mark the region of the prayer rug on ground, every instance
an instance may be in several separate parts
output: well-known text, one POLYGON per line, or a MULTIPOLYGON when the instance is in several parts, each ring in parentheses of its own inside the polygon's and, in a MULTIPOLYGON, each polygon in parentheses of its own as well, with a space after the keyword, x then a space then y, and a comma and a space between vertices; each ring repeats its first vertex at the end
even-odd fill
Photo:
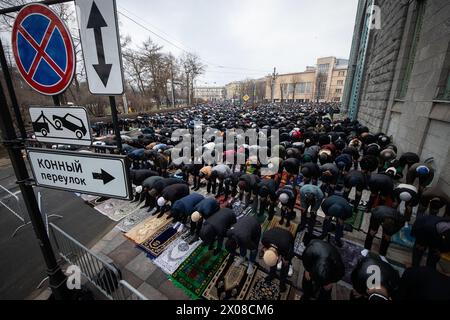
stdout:
POLYGON ((345 274, 342 280, 343 281, 351 285, 351 273, 360 259, 362 258, 361 251, 364 249, 363 246, 357 244, 345 239, 344 238, 342 242, 344 247, 338 249, 341 255, 345 268, 345 274))
POLYGON ((153 262, 156 265, 161 268, 163 272, 169 275, 173 274, 178 268, 192 253, 201 243, 200 240, 190 245, 182 237, 178 237, 168 246, 166 250, 161 253, 153 262))
POLYGON ((119 222, 116 226, 116 228, 117 228, 123 232, 127 232, 131 230, 133 227, 137 225, 143 221, 147 218, 151 216, 151 213, 147 212, 148 208, 143 208, 127 216, 119 222))
POLYGON ((162 228, 171 223, 172 219, 167 219, 167 214, 162 217, 157 219, 157 216, 152 216, 148 218, 142 222, 137 225, 128 232, 123 235, 128 238, 137 244, 140 244, 147 239, 157 232, 161 228, 162 228))
POLYGON ((281 217, 279 216, 274 216, 265 229, 262 230, 265 231, 274 228, 282 228, 287 230, 291 232, 291 233, 295 238, 298 225, 298 224, 294 222, 291 221, 289 227, 286 227, 286 223, 285 223, 282 225, 279 224, 280 220, 281 222, 281 217))
POLYGON ((203 297, 210 300, 243 300, 249 288, 254 275, 256 272, 256 266, 254 269, 252 274, 248 275, 247 270, 248 264, 243 263, 237 267, 234 266, 234 261, 229 255, 226 260, 222 264, 203 294, 203 297))
POLYGON ((413 248, 415 241, 415 239, 411 234, 412 227, 409 224, 408 226, 404 227, 392 237, 392 243, 393 243, 406 248, 413 248))
POLYGON ((208 246, 199 246, 180 266, 172 275, 172 279, 174 284, 184 289, 188 295, 194 298, 199 298, 202 294, 218 270, 228 254, 228 253, 223 250, 215 256, 212 250, 208 250, 208 246))
POLYGON ((148 258, 154 259, 160 255, 173 241, 182 234, 176 230, 178 229, 173 228, 172 224, 168 224, 163 227, 140 244, 140 247, 145 250, 148 254, 148 258))
POLYGON ((279 300, 287 300, 291 288, 289 284, 286 284, 287 288, 285 292, 281 293, 279 286, 279 280, 275 277, 269 284, 265 280, 267 274, 261 270, 258 269, 255 274, 251 283, 250 288, 246 296, 245 300, 272 300, 270 301, 279 300))

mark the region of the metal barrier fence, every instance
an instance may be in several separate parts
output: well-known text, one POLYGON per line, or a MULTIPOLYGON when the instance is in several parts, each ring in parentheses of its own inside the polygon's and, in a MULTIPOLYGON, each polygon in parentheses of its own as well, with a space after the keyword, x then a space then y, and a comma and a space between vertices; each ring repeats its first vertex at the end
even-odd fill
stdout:
POLYGON ((111 300, 148 300, 145 296, 127 282, 121 279, 121 273, 119 269, 106 261, 106 260, 91 251, 75 239, 55 225, 50 222, 50 232, 57 248, 58 252, 62 259, 68 263, 79 267, 82 275, 93 285, 107 298, 111 300))

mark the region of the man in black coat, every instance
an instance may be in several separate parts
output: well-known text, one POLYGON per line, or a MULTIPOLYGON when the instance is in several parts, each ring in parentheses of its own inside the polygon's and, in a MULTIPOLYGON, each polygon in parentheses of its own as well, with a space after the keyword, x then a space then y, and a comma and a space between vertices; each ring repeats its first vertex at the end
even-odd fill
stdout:
POLYGON ((353 209, 352 207, 345 198, 336 195, 332 195, 323 201, 321 207, 326 217, 324 220, 323 225, 321 239, 325 239, 328 235, 331 225, 333 217, 336 218, 335 244, 339 247, 343 246, 341 239, 343 237, 344 229, 344 221, 352 217, 353 213, 353 209))
POLYGON ((355 197, 353 205, 353 212, 357 212, 362 196, 362 193, 366 186, 367 182, 367 177, 361 171, 357 170, 350 170, 344 178, 344 193, 343 195, 346 200, 349 201, 349 195, 352 189, 355 188, 355 197))
POLYGON ((365 249, 360 253, 364 256, 367 256, 372 246, 373 240, 378 231, 379 227, 382 226, 383 232, 379 250, 380 258, 384 262, 388 263, 386 256, 388 248, 390 244, 391 237, 399 231, 403 227, 405 219, 400 214, 396 209, 390 207, 384 206, 379 206, 371 210, 372 211, 369 228, 369 232, 367 233, 364 247, 365 249))
POLYGON ((278 190, 276 193, 281 205, 280 211, 281 219, 279 222, 280 225, 283 225, 286 218, 286 227, 290 227, 290 221, 295 219, 296 215, 295 210, 295 205, 298 194, 298 192, 296 188, 290 185, 286 185, 278 190))
POLYGON ((215 256, 221 251, 223 244, 224 239, 226 236, 227 232, 231 227, 232 225, 236 223, 236 218, 233 210, 228 208, 222 208, 205 221, 203 223, 200 233, 200 238, 203 242, 204 245, 209 245, 209 249, 212 250, 214 247, 214 243, 217 239, 217 245, 214 251, 215 256))
POLYGON ((258 215, 261 217, 268 208, 268 220, 271 221, 274 215, 276 202, 277 198, 276 193, 276 182, 272 179, 263 179, 258 185, 259 207, 258 215))
POLYGON ((321 174, 319 166, 315 163, 311 162, 305 162, 301 167, 300 171, 303 178, 304 185, 305 184, 311 183, 317 185, 317 182, 320 177, 321 174))
POLYGON ((172 184, 163 189, 160 196, 157 201, 157 203, 160 209, 160 213, 157 218, 163 217, 164 213, 170 210, 172 204, 173 204, 178 200, 189 195, 190 190, 188 185, 184 183, 180 183, 176 184, 172 184))
POLYGON ((448 218, 439 217, 432 215, 426 215, 417 218, 412 228, 411 235, 416 238, 416 240, 413 248, 412 263, 413 266, 419 266, 423 255, 428 247, 428 256, 426 265, 435 269, 437 263, 440 259, 440 254, 450 252, 450 219, 448 218))
POLYGON ((256 198, 257 192, 257 188, 259 181, 260 183, 260 179, 257 175, 253 174, 244 174, 240 176, 238 184, 239 199, 245 202, 245 206, 247 206, 252 203, 255 201, 251 199, 253 194, 256 198))
POLYGON ((236 260, 234 264, 236 268, 243 263, 249 250, 249 264, 247 270, 247 274, 253 274, 254 266, 258 252, 258 248, 261 236, 261 226, 255 217, 251 216, 245 216, 240 219, 228 230, 227 235, 228 239, 224 247, 234 256, 236 249, 239 248, 240 256, 236 260))
POLYGON ((370 301, 381 300, 391 300, 398 288, 400 279, 399 273, 390 264, 378 259, 367 257, 366 258, 360 259, 351 274, 351 278, 353 289, 350 296, 350 300, 366 300, 370 301), (379 279, 374 279, 373 276, 379 276, 379 279), (378 271, 379 269, 379 273, 374 273, 378 271))
POLYGON ((345 267, 339 252, 333 245, 321 240, 312 240, 303 252, 302 259, 305 270, 303 277, 302 286, 304 293, 301 300, 309 300, 314 297, 318 300, 331 300, 332 288, 333 284, 341 280, 345 272, 345 267))
POLYGON ((280 280, 280 291, 283 292, 286 290, 286 281, 288 274, 290 264, 294 254, 294 237, 288 230, 280 228, 274 228, 264 232, 261 242, 263 246, 264 255, 263 256, 264 263, 270 268, 270 272, 266 279, 267 283, 271 281, 275 278, 278 262, 281 261, 280 280))
POLYGON ((131 170, 130 173, 130 178, 132 182, 136 187, 136 193, 133 202, 141 199, 142 189, 143 188, 137 188, 141 186, 142 186, 143 182, 148 178, 154 176, 158 176, 158 172, 152 170, 144 169, 139 169, 137 170, 131 170))
POLYGON ((393 179, 387 174, 384 173, 380 174, 372 174, 369 179, 368 184, 369 189, 371 193, 369 201, 366 209, 366 213, 369 213, 377 200, 378 198, 378 205, 382 205, 386 203, 387 198, 393 193, 394 185, 393 179))

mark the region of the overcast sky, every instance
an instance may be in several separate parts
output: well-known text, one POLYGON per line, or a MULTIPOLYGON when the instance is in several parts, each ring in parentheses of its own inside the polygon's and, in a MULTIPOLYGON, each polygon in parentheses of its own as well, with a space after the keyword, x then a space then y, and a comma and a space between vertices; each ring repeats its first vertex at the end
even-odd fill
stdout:
POLYGON ((183 52, 180 48, 195 52, 208 67, 205 73, 196 85, 223 85, 231 81, 264 76, 276 66, 279 73, 303 71, 307 65, 314 65, 318 56, 335 56, 339 58, 348 58, 350 52, 352 35, 358 0, 180 0, 116 0, 119 12, 119 18, 121 22, 120 31, 122 35, 130 35, 134 43, 138 44, 150 36, 156 42, 164 46, 166 51, 170 51, 177 56, 183 52), (126 18, 124 14, 173 43, 168 43, 126 18))

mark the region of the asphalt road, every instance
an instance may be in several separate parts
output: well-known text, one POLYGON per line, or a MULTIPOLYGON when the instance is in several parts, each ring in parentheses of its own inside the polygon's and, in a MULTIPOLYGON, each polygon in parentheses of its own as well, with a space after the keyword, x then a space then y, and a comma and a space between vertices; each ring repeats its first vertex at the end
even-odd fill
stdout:
MULTIPOLYGON (((46 276, 46 269, 43 258, 31 225, 21 229, 14 238, 10 237, 14 231, 22 223, 14 215, 0 204, 0 299, 30 299, 36 292, 36 287, 46 276)), ((60 214, 63 218, 50 220, 76 239, 88 247, 92 246, 114 227, 115 223, 84 203, 82 199, 78 197, 73 193, 40 188, 35 188, 35 192, 41 191, 42 195, 43 210, 48 214, 60 214)), ((0 184, 14 193, 19 190, 16 181, 13 170, 11 166, 2 166, 0 170, 0 184)), ((26 221, 30 220, 25 212, 26 221)), ((5 192, 0 192, 3 197, 5 192)), ((21 199, 20 191, 18 195, 21 199)))

